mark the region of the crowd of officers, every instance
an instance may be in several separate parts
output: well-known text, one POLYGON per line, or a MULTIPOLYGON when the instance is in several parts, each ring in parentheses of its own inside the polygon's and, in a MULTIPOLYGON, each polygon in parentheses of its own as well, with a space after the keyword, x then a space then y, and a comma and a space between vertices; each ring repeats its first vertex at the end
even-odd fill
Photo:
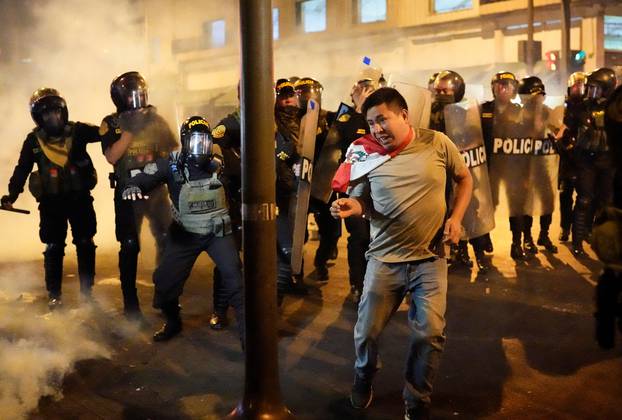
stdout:
MULTIPOLYGON (((167 323, 153 336, 156 341, 167 340, 182 331, 179 298, 197 256, 205 250, 215 262, 214 281, 214 307, 209 326, 217 330, 227 325, 228 306, 234 307, 243 343, 241 236, 241 136, 239 108, 212 127, 200 116, 191 117, 182 124, 180 132, 181 147, 167 123, 148 102, 146 81, 138 72, 127 72, 112 80, 110 94, 117 111, 105 117, 99 127, 69 120, 66 102, 57 90, 45 87, 34 92, 30 100, 30 112, 36 126, 26 137, 6 195, 1 198, 2 208, 10 210, 26 184, 40 205, 40 239, 45 245, 44 257, 45 281, 51 310, 62 305, 61 283, 67 223, 71 226, 77 253, 81 295, 90 300, 95 271, 95 248, 96 219, 91 192, 98 179, 85 145, 99 141, 107 161, 115 168, 108 178, 114 191, 116 238, 120 244, 118 265, 126 318, 143 321, 136 286, 136 275, 142 222, 146 217, 157 246, 157 268, 154 273, 155 292, 153 305, 164 312, 167 323)), ((467 159, 474 144, 460 144, 459 138, 476 139, 475 145, 483 149, 477 162, 469 165, 480 195, 474 191, 472 225, 452 252, 450 263, 472 266, 467 247, 471 243, 479 271, 488 271, 493 247, 489 232, 494 228, 494 218, 484 211, 486 206, 495 206, 500 202, 501 166, 514 165, 506 150, 495 143, 507 137, 538 138, 555 146, 550 154, 559 155, 559 172, 541 172, 546 179, 528 178, 533 185, 523 185, 524 191, 557 178, 560 192, 561 228, 560 241, 572 240, 573 254, 584 257, 583 242, 588 241, 596 213, 612 203, 614 175, 620 154, 620 113, 607 112, 609 106, 619 106, 621 96, 613 70, 602 68, 589 73, 573 73, 569 78, 563 121, 552 123, 553 110, 544 105, 545 88, 541 80, 534 76, 518 79, 511 72, 498 72, 491 80, 493 99, 480 105, 476 110, 479 135, 464 129, 470 110, 463 105, 457 130, 453 106, 464 103, 465 82, 457 72, 446 70, 434 74, 428 81, 432 99, 429 127, 447 134, 467 159)), ((280 303, 284 294, 306 294, 302 275, 291 272, 292 214, 296 206, 301 151, 300 126, 310 98, 321 104, 322 85, 313 78, 279 79, 275 85, 275 136, 277 227, 277 290, 280 303)), ((351 89, 352 104, 342 104, 337 113, 320 109, 314 160, 322 159, 322 147, 328 141, 339 146, 342 160, 351 142, 369 133, 369 127, 361 109, 366 97, 387 82, 382 78, 361 78, 351 89)), ((538 252, 537 244, 553 254, 558 250, 549 235, 555 191, 546 188, 539 199, 547 204, 532 212, 524 202, 514 206, 516 185, 505 185, 510 213, 509 223, 512 234, 511 257, 520 261, 538 252), (539 216, 539 235, 535 244, 531 232, 534 216, 539 216)), ((330 216, 330 203, 338 197, 333 192, 328 199, 311 195, 309 206, 319 229, 319 244, 313 260, 315 280, 328 281, 328 261, 337 257, 337 242, 341 234, 341 221, 330 216)), ((345 219, 351 298, 357 303, 362 293, 370 231, 369 222, 363 218, 345 219)), ((314 177, 314 182, 330 183, 330 176, 314 177)), ((447 185, 447 198, 452 194, 452 185, 447 185)), ((622 189, 618 172, 617 191, 622 189)))

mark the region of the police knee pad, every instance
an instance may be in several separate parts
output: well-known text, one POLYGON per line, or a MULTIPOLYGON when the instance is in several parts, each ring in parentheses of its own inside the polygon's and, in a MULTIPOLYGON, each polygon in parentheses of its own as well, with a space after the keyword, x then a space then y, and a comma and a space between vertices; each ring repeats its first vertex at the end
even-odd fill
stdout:
POLYGON ((75 238, 74 243, 77 249, 95 249, 96 247, 92 237, 90 238, 82 238, 76 239, 75 238))
POLYGON ((65 245, 64 243, 47 243, 45 248, 44 255, 49 256, 53 256, 64 255, 64 251, 65 245))
POLYGON ((119 242, 121 243, 120 250, 120 254, 129 255, 136 255, 140 252, 140 247, 139 242, 137 238, 128 238, 121 241, 119 242))
POLYGON ((575 205, 581 208, 590 208, 592 201, 593 200, 589 197, 583 196, 579 196, 576 201, 575 205))

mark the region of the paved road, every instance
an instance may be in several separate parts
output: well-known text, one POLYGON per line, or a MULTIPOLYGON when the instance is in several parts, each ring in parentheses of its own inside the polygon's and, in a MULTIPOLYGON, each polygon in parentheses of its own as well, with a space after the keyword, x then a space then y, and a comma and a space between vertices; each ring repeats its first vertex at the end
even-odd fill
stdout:
MULTIPOLYGON (((602 352, 593 341, 593 288, 600 264, 592 258, 577 262, 563 244, 558 255, 541 253, 527 263, 516 265, 509 257, 509 237, 500 226, 494 233, 496 269, 486 276, 466 270, 451 270, 449 282, 447 345, 435 386, 433 418, 621 419, 622 409, 619 403, 622 392, 622 339, 616 349, 602 352)), ((150 337, 153 329, 160 326, 161 318, 148 304, 153 292, 150 279, 153 261, 144 256, 140 273, 140 293, 151 327, 141 330, 125 323, 119 315, 121 304, 115 252, 105 250, 98 255, 97 308, 84 315, 76 298, 75 263, 69 258, 65 283, 66 311, 58 334, 73 340, 71 324, 82 324, 83 333, 105 350, 93 350, 93 342, 79 351, 86 355, 98 354, 106 356, 77 361, 74 372, 54 382, 62 386, 62 398, 41 398, 32 419, 105 419, 220 418, 234 407, 242 394, 243 359, 233 326, 219 333, 209 329, 207 323, 211 308, 211 265, 207 257, 201 257, 188 283, 182 300, 185 330, 180 337, 167 343, 152 344, 150 337)), ((404 305, 384 333, 381 344, 383 366, 375 383, 375 400, 366 412, 350 410, 346 399, 351 385, 353 357, 352 331, 356 318, 355 306, 348 298, 345 242, 342 237, 338 258, 330 269, 330 281, 322 286, 314 281, 312 272, 306 277, 310 293, 306 298, 286 297, 279 326, 281 382, 285 403, 301 419, 402 419, 401 376, 409 334, 404 305)), ((41 283, 37 283, 34 292, 13 305, 23 319, 34 311, 42 324, 53 322, 45 309, 41 283)), ((41 275, 40 261, 30 263, 2 264, 2 270, 21 270, 34 278, 41 275)), ((311 260, 316 242, 307 244, 307 260, 311 260)))

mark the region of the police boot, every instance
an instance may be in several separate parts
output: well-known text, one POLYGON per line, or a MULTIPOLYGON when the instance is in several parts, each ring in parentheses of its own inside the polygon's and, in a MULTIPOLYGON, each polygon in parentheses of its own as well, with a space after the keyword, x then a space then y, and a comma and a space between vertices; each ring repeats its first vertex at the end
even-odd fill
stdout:
POLYGON ((570 229, 568 228, 562 228, 562 230, 559 237, 559 241, 562 242, 566 242, 569 240, 570 236, 570 229))
POLYGON ((525 254, 530 255, 535 255, 538 251, 537 247, 534 242, 531 234, 531 230, 533 223, 533 216, 526 215, 522 217, 524 222, 523 229, 523 246, 525 254))
POLYGON ((488 232, 486 235, 485 233, 485 244, 484 251, 488 253, 492 253, 494 250, 490 235, 488 232))
POLYGON ((526 257, 520 242, 514 242, 511 244, 510 255, 511 253, 511 258, 515 260, 524 260, 526 257))
POLYGON ((76 241, 76 247, 80 285, 80 291, 82 296, 87 299, 91 299, 91 291, 94 283, 95 269, 95 251, 96 247, 91 237, 90 239, 83 239, 76 241))
POLYGON ((166 318, 166 321, 162 328, 154 333, 153 338, 155 342, 167 341, 179 334, 182 330, 182 321, 180 315, 180 308, 177 300, 172 302, 169 302, 162 306, 162 311, 166 318))
POLYGON ((215 311, 217 312, 212 313, 209 320, 209 325, 212 330, 221 330, 225 328, 228 324, 228 320, 225 312, 215 311))
POLYGON ((490 265, 485 255, 483 250, 476 250, 475 253, 477 267, 480 273, 485 273, 490 269, 490 265))
POLYGON ((546 247, 544 248, 551 253, 556 253, 558 252, 558 248, 553 244, 548 235, 548 232, 541 231, 537 241, 537 245, 546 247))
POLYGON ((617 287, 615 275, 611 269, 606 269, 600 277, 596 289, 596 311, 594 315, 596 323, 596 338, 599 345, 602 349, 610 349, 614 347, 615 343, 615 324, 617 305, 617 287))
POLYGON ((62 307, 61 292, 64 250, 65 244, 63 243, 48 243, 44 252, 44 264, 46 288, 48 292, 48 307, 51 311, 62 307))
POLYGON ((463 240, 460 240, 457 247, 457 261, 464 266, 468 267, 472 267, 474 265, 473 264, 468 254, 468 248, 467 246, 468 242, 463 240))
POLYGON ((139 249, 137 239, 127 239, 121 242, 121 248, 119 254, 119 266, 121 286, 124 304, 124 315, 130 320, 142 318, 139 303, 136 286, 137 265, 137 261, 139 249))

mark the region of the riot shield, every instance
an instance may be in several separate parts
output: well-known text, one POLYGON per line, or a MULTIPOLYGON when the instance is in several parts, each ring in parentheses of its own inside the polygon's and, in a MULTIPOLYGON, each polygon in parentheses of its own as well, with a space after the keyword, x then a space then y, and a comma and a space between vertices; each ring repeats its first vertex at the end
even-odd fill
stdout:
POLYGON ((532 148, 532 139, 521 138, 521 106, 516 104, 510 104, 503 109, 499 109, 495 104, 493 123, 493 140, 491 156, 488 157, 490 182, 493 201, 496 206, 503 202, 507 202, 510 217, 524 215, 529 191, 529 177, 530 163, 529 154, 532 148))
POLYGON ((563 118, 563 103, 554 108, 541 104, 534 105, 529 103, 524 104, 521 113, 522 137, 533 141, 532 152, 529 157, 529 191, 525 208, 525 214, 533 216, 552 214, 555 208, 559 162, 559 157, 555 143, 555 135, 561 126, 563 118))
POLYGON ((494 210, 489 180, 487 162, 483 139, 479 109, 476 101, 466 100, 459 103, 445 105, 444 112, 446 134, 455 144, 463 157, 473 179, 473 188, 471 201, 465 212, 462 224, 464 228, 465 239, 475 238, 490 232, 495 227, 494 210))
POLYGON ((313 162, 318 120, 320 108, 318 103, 314 100, 310 99, 307 104, 307 111, 301 121, 299 138, 301 142, 300 174, 298 178, 298 186, 296 198, 296 205, 291 209, 293 220, 293 234, 291 264, 293 274, 299 274, 302 269, 302 264, 304 241, 307 223, 307 216, 313 170, 313 162))
POLYGON ((332 190, 331 183, 339 165, 342 153, 341 148, 341 135, 337 127, 337 120, 344 114, 352 110, 347 104, 341 103, 334 121, 329 129, 325 142, 314 165, 314 174, 311 184, 311 196, 324 202, 328 203, 332 194, 332 190))
POLYGON ((393 87, 399 91, 405 99, 407 103, 409 111, 409 120, 411 125, 415 128, 428 128, 429 124, 432 99, 431 92, 424 88, 417 85, 399 81, 394 82, 393 87))

